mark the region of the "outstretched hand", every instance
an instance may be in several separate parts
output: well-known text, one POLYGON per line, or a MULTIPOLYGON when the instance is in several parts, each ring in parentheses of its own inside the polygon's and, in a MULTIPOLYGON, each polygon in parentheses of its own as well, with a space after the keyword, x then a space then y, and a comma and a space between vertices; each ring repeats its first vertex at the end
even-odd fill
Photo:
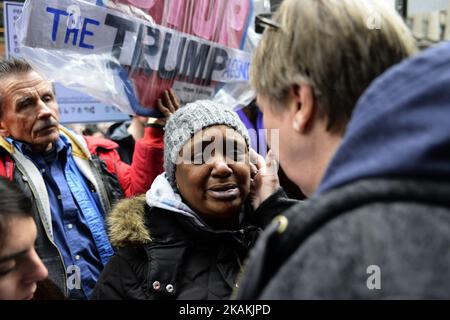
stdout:
POLYGON ((278 174, 278 162, 273 152, 270 150, 265 159, 260 155, 256 153, 252 148, 250 151, 251 174, 252 178, 250 194, 250 198, 253 209, 257 209, 261 203, 277 190, 280 186, 278 174))

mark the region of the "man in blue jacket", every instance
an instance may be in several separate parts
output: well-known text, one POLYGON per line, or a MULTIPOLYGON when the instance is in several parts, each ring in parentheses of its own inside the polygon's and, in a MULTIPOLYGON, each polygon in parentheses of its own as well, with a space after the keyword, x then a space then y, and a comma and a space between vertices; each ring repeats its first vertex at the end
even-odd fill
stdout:
MULTIPOLYGON (((0 174, 17 183, 21 190, 33 200, 33 210, 38 232, 35 246, 40 257, 49 271, 49 278, 69 297, 75 299, 84 299, 89 297, 101 271, 114 252, 107 235, 104 219, 115 202, 125 196, 129 197, 146 191, 156 176, 162 171, 163 139, 163 129, 154 127, 145 128, 144 137, 137 142, 135 156, 131 165, 122 162, 115 150, 118 144, 106 139, 79 136, 59 124, 59 109, 52 84, 32 69, 28 63, 22 60, 13 59, 0 61, 0 174)), ((168 108, 163 106, 167 116, 174 107, 168 108)))

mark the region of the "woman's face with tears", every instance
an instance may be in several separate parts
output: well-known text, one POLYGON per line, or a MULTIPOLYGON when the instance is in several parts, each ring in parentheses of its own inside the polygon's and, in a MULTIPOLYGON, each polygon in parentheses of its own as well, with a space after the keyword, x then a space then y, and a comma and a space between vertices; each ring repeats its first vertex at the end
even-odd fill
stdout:
POLYGON ((223 125, 217 125, 199 131, 184 145, 180 153, 180 158, 176 167, 175 178, 180 193, 185 202, 211 226, 216 229, 235 229, 239 227, 239 215, 243 205, 250 191, 250 170, 249 152, 244 138, 235 130, 223 125))

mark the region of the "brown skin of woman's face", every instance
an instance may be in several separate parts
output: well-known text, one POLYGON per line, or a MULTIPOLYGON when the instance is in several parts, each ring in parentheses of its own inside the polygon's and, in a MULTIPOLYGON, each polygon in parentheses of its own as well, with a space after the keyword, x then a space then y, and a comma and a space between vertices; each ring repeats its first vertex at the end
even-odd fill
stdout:
POLYGON ((185 202, 210 226, 216 229, 237 229, 239 225, 239 217, 242 207, 250 192, 250 168, 248 148, 244 138, 234 130, 224 125, 208 127, 194 135, 185 145, 180 153, 179 163, 176 167, 175 178, 181 195, 185 202))

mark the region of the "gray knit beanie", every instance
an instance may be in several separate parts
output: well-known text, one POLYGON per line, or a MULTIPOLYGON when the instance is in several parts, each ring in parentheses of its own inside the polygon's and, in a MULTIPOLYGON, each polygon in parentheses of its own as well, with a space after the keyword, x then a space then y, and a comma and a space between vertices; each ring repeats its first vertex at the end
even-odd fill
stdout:
POLYGON ((250 145, 250 138, 247 130, 236 113, 222 104, 207 100, 199 100, 188 104, 176 111, 168 120, 165 127, 164 142, 164 167, 167 178, 172 186, 176 188, 175 177, 175 168, 180 150, 196 133, 207 127, 218 125, 225 125, 235 130, 244 137, 248 148, 250 145))

